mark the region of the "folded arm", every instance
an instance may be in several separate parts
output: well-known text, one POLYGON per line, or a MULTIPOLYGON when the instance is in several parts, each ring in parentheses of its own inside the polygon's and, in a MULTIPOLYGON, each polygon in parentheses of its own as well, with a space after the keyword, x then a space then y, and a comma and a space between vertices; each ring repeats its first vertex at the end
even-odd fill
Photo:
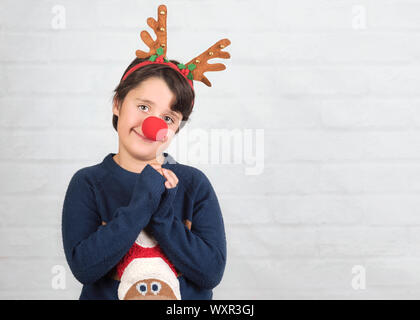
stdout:
POLYGON ((166 189, 161 203, 157 210, 153 214, 148 227, 169 259, 180 272, 187 278, 200 287, 208 289, 212 289, 218 285, 222 278, 226 262, 226 240, 223 220, 221 210, 215 193, 208 179, 203 174, 204 178, 195 198, 191 230, 174 214, 173 200, 179 187, 178 185, 174 188, 166 189))
POLYGON ((164 188, 163 184, 165 180, 158 172, 148 164, 138 176, 129 205, 117 208, 113 216, 114 218, 103 226, 101 216, 97 209, 93 187, 80 170, 72 177, 67 190, 63 206, 62 219, 62 238, 66 258, 70 268, 77 280, 84 284, 92 283, 98 280, 117 264, 134 242, 140 232, 149 222, 152 214, 159 205, 164 188))

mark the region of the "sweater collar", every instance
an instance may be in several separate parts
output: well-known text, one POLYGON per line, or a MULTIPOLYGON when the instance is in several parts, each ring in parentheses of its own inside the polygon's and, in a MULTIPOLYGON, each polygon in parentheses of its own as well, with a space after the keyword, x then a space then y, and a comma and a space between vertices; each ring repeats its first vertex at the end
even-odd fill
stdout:
MULTIPOLYGON (((127 178, 133 178, 137 177, 138 173, 130 171, 127 170, 121 167, 112 157, 116 154, 114 153, 110 153, 104 158, 103 163, 109 170, 118 176, 123 176, 127 178)), ((169 169, 174 165, 179 163, 168 153, 166 152, 163 152, 164 158, 165 156, 164 162, 161 167, 169 169)))

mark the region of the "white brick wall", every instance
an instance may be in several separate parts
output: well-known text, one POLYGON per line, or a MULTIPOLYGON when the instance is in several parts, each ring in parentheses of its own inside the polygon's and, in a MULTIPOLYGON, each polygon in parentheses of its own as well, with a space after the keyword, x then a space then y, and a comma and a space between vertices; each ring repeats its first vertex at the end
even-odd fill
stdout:
MULTIPOLYGON (((330 1, 324 0, 266 1, 234 0, 220 1, 185 1, 168 2, 168 57, 184 62, 203 51, 218 40, 227 37, 233 42, 226 50, 231 53, 232 60, 214 59, 227 65, 226 71, 206 74, 213 85, 211 89, 200 83, 196 84, 197 102, 188 129, 264 129, 264 172, 259 175, 245 175, 246 163, 222 165, 190 163, 204 170, 218 194, 224 216, 228 243, 228 261, 223 281, 215 290, 214 299, 232 298, 245 299, 345 298, 356 299, 420 298, 420 201, 417 194, 420 190, 420 93, 420 2, 412 0, 330 1), (359 264, 366 268, 366 290, 352 289, 352 267, 359 264)), ((111 102, 112 92, 137 49, 147 49, 138 36, 142 29, 150 30, 145 19, 156 14, 156 1, 58 1, 0 0, 0 144, 1 200, 0 239, 0 274, 0 299, 76 299, 81 287, 68 270, 62 249, 60 229, 62 202, 70 178, 79 168, 100 162, 107 153, 117 151, 118 139, 111 124, 111 102), (66 11, 66 29, 52 29, 54 5, 62 5, 66 11), (65 290, 52 288, 55 265, 63 265, 66 271, 65 290)))

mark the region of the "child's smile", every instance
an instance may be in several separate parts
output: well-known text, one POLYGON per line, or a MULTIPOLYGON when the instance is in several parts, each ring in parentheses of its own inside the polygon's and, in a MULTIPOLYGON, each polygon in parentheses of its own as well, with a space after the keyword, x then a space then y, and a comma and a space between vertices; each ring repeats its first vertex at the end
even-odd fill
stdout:
POLYGON ((143 141, 150 144, 156 143, 158 141, 151 140, 147 138, 143 135, 138 132, 134 129, 133 128, 134 133, 143 141))

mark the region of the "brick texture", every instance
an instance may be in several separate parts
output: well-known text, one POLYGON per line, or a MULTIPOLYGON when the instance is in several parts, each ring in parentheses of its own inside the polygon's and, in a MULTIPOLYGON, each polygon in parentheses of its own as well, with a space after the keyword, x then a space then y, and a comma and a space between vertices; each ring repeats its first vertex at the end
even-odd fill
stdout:
MULTIPOLYGON (((206 162, 183 161, 176 148, 168 150, 179 161, 202 169, 210 179, 218 195, 224 217, 228 244, 228 258, 224 279, 214 291, 214 299, 313 299, 317 298, 376 299, 420 299, 420 222, 418 194, 420 190, 420 90, 420 2, 408 0, 329 1, 325 0, 269 1, 231 0, 219 1, 176 1, 168 3, 168 57, 184 62, 205 50, 218 40, 227 37, 233 42, 227 49, 233 59, 216 59, 212 61, 226 63, 226 71, 206 74, 213 85, 210 89, 201 83, 195 84, 197 99, 187 130, 209 134, 215 130, 239 130, 239 137, 221 155, 230 157, 229 150, 235 150, 239 160, 222 164, 206 162), (256 174, 247 174, 245 169, 255 166, 242 156, 243 145, 255 141, 257 129, 263 129, 263 168, 256 174), (352 267, 362 265, 366 271, 366 288, 357 290, 352 287, 352 267), (245 135, 245 129, 252 131, 250 137, 245 135)), ((0 299, 78 299, 81 287, 68 268, 61 245, 61 209, 68 182, 77 169, 99 163, 108 152, 118 152, 118 137, 112 126, 111 98, 123 72, 133 58, 136 49, 146 49, 139 36, 140 29, 150 30, 145 19, 156 14, 156 1, 74 0, 52 1, 0 0, 0 145, 1 201, 0 240, 0 273, 9 276, 0 278, 0 299), (54 266, 62 266, 65 289, 54 287, 54 266), (65 29, 57 29, 57 11, 65 8, 65 29)), ((208 147, 217 142, 203 139, 202 146, 208 149, 207 158, 216 155, 208 147)), ((182 130, 174 142, 181 144, 187 137, 182 130)))

